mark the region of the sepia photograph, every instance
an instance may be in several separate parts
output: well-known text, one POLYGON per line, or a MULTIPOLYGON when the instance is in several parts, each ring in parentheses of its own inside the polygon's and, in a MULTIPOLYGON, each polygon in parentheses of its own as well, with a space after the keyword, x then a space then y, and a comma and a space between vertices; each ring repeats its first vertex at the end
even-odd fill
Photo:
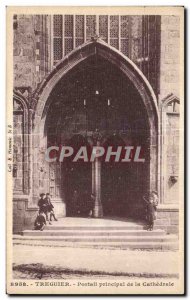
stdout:
POLYGON ((184 291, 184 128, 184 6, 153 7, 20 7, 8 6, 7 11, 7 160, 7 294, 113 294, 117 295, 138 294, 171 294, 182 295, 184 291))

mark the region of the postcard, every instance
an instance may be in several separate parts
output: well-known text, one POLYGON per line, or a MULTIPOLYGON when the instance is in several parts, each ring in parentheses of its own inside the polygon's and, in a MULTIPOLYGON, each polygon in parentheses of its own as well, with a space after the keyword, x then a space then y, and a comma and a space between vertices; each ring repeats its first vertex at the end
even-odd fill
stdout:
POLYGON ((184 7, 179 6, 115 7, 24 7, 8 6, 7 11, 7 220, 7 294, 115 295, 184 294, 184 7))

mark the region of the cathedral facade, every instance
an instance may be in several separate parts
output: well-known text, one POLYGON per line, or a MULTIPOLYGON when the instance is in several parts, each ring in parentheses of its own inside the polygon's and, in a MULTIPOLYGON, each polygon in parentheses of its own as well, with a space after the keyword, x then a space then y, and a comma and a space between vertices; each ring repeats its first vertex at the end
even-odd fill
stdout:
POLYGON ((38 209, 39 194, 49 192, 58 217, 73 216, 74 207, 73 192, 92 194, 95 198, 94 213, 95 218, 115 217, 143 219, 143 195, 147 195, 152 191, 157 191, 159 196, 158 215, 157 224, 164 228, 169 232, 177 232, 180 200, 179 193, 179 131, 180 109, 180 75, 179 71, 180 59, 180 16, 138 15, 79 15, 68 14, 64 15, 13 15, 13 54, 14 68, 13 117, 14 133, 13 178, 14 187, 13 194, 13 231, 19 232, 32 226, 38 209), (100 158, 85 163, 77 162, 73 163, 70 159, 61 162, 57 160, 49 163, 44 159, 47 147, 68 145, 76 149, 82 146, 89 148, 96 146, 107 148, 111 146, 115 149, 119 146, 140 146, 145 162, 135 162, 125 163, 111 161, 107 163, 100 158))

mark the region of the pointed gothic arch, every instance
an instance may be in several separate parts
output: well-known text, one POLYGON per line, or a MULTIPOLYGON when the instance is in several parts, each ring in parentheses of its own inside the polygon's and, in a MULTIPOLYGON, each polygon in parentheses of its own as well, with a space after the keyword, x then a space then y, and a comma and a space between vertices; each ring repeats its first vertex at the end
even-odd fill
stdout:
POLYGON ((33 96, 32 103, 31 105, 35 112, 34 121, 34 126, 36 130, 44 115, 44 111, 47 100, 52 90, 63 76, 70 72, 74 67, 91 56, 95 55, 99 55, 109 62, 114 65, 124 73, 134 85, 138 91, 141 96, 145 106, 147 110, 148 117, 150 122, 154 117, 154 122, 153 122, 158 129, 159 116, 156 96, 150 84, 139 68, 127 57, 118 50, 116 48, 112 47, 103 41, 99 39, 95 41, 93 40, 82 45, 75 49, 68 55, 63 58, 58 64, 54 66, 53 70, 47 76, 36 90, 33 96))
POLYGON ((139 94, 146 111, 150 134, 150 168, 149 172, 150 184, 149 190, 160 190, 159 181, 160 176, 159 173, 159 119, 157 100, 153 90, 147 79, 135 64, 130 59, 114 48, 110 46, 101 40, 93 40, 82 45, 74 50, 67 56, 62 59, 54 68, 37 89, 33 95, 32 102, 31 104, 34 111, 33 122, 33 131, 35 136, 35 140, 32 147, 38 152, 39 150, 40 141, 45 137, 43 136, 46 117, 48 113, 48 109, 51 103, 49 103, 49 96, 59 81, 78 65, 86 60, 90 57, 97 55, 113 65, 123 73, 135 88, 139 94))

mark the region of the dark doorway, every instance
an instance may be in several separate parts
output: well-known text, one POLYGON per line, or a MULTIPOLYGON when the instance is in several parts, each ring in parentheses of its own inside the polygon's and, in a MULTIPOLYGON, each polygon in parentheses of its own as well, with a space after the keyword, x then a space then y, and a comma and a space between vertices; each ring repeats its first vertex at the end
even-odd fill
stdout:
MULTIPOLYGON (((120 161, 115 162, 115 157, 108 162, 102 161, 102 169, 101 176, 102 188, 101 193, 103 209, 103 215, 106 217, 114 217, 142 219, 144 218, 144 203, 142 198, 143 194, 147 192, 147 177, 148 171, 147 164, 143 164, 132 161, 130 163, 126 162, 122 162, 121 159, 124 158, 125 153, 122 151, 120 161)), ((116 135, 114 135, 107 139, 106 143, 104 145, 105 148, 112 146, 113 151, 116 151, 118 146, 122 146, 122 149, 127 145, 127 141, 123 139, 116 135)), ((134 152, 131 153, 131 159, 134 155, 134 152)))
MULTIPOLYGON (((102 161, 102 174, 101 178, 102 182, 102 198, 103 212, 104 216, 110 216, 108 217, 119 216, 125 216, 127 211, 129 214, 130 207, 128 203, 126 195, 127 193, 127 181, 129 176, 129 169, 126 168, 126 164, 121 162, 122 161, 116 162, 113 156, 109 162, 102 161)), ((116 151, 118 146, 124 147, 125 143, 120 137, 116 136, 112 136, 108 138, 104 145, 105 149, 110 146, 113 146, 112 151, 116 151)))
POLYGON ((127 182, 129 175, 130 177, 129 172, 122 163, 103 163, 102 168, 102 195, 103 215, 106 216, 113 216, 124 217, 130 215, 131 211, 131 207, 127 197, 127 182))
POLYGON ((83 136, 79 135, 75 135, 69 140, 68 145, 72 146, 74 150, 74 155, 67 159, 67 160, 63 165, 64 178, 65 184, 65 197, 67 208, 67 213, 66 211, 67 216, 74 216, 72 217, 81 216, 85 217, 88 216, 88 204, 90 200, 92 185, 92 172, 91 163, 82 161, 73 162, 73 158, 82 145, 83 146, 90 148, 89 144, 83 136))

